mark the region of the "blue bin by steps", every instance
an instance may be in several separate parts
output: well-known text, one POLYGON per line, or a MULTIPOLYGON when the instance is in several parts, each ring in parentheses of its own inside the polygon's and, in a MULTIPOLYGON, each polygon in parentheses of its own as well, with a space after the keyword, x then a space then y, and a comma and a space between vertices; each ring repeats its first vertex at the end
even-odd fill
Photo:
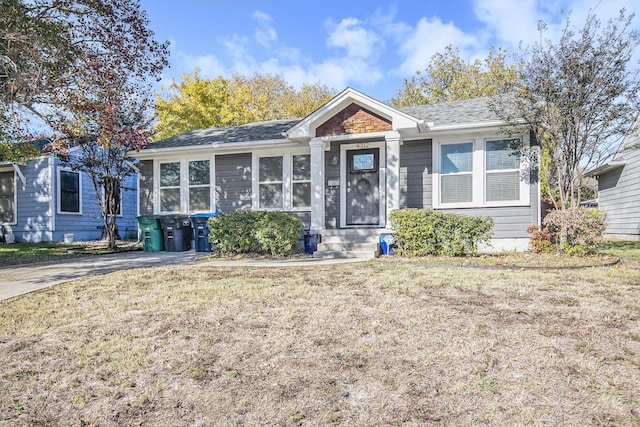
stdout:
POLYGON ((382 233, 384 234, 380 234, 380 243, 381 251, 383 255, 393 255, 393 247, 395 244, 395 238, 393 234, 387 233, 382 233))

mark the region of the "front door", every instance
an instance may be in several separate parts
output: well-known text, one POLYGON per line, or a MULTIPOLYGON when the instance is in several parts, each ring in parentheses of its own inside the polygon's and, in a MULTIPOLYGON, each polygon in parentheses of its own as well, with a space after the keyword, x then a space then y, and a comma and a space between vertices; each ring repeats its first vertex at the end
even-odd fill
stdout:
POLYGON ((371 148, 373 149, 351 150, 347 151, 346 184, 346 225, 352 226, 357 225, 379 225, 380 206, 379 165, 379 148, 371 148))

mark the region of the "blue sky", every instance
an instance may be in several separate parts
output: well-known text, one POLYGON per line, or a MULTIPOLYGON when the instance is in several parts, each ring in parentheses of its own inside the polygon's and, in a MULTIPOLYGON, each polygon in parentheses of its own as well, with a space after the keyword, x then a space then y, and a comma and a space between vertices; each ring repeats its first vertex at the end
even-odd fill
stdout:
MULTIPOLYGON (((350 86, 382 101, 390 99, 402 85, 403 80, 424 69, 435 52, 442 52, 448 44, 458 48, 466 59, 485 58, 491 45, 503 47, 509 52, 517 52, 520 41, 528 46, 541 38, 537 28, 539 20, 544 20, 548 27, 544 36, 556 40, 564 24, 565 13, 571 10, 571 21, 581 26, 590 8, 604 21, 613 16, 624 6, 629 12, 640 12, 637 0, 408 0, 329 0, 307 1, 275 0, 141 0, 141 7, 147 11, 151 27, 160 41, 169 40, 171 44, 170 68, 165 71, 161 85, 166 88, 173 79, 180 80, 183 73, 191 74, 199 67, 202 75, 230 77, 234 73, 250 74, 254 72, 278 74, 295 87, 320 81, 339 91, 350 86)), ((640 17, 635 17, 634 26, 640 31, 640 17)))

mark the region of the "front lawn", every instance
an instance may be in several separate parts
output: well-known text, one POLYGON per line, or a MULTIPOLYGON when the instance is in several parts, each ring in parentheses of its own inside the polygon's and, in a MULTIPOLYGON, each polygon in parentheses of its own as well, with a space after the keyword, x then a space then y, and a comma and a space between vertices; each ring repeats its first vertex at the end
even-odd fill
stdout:
POLYGON ((171 426, 336 425, 346 426, 411 425, 640 425, 640 271, 626 262, 616 266, 568 270, 493 270, 433 265, 423 260, 379 259, 367 263, 287 268, 251 268, 200 266, 173 266, 125 271, 76 281, 0 303, 0 419, 7 425, 136 425, 171 426))
POLYGON ((94 242, 80 242, 69 244, 52 242, 0 244, 0 267, 5 266, 36 263, 41 262, 56 261, 84 256, 99 255, 113 252, 107 248, 106 242, 96 241, 94 242))

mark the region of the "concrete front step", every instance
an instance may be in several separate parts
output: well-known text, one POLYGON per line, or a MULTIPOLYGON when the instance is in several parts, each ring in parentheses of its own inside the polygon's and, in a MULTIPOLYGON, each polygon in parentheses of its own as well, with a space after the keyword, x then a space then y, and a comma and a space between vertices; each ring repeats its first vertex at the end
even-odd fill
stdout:
POLYGON ((385 231, 381 229, 346 229, 324 230, 322 233, 322 238, 321 243, 318 243, 317 250, 312 257, 321 259, 334 258, 348 258, 371 259, 375 257, 377 252, 380 233, 385 231))

